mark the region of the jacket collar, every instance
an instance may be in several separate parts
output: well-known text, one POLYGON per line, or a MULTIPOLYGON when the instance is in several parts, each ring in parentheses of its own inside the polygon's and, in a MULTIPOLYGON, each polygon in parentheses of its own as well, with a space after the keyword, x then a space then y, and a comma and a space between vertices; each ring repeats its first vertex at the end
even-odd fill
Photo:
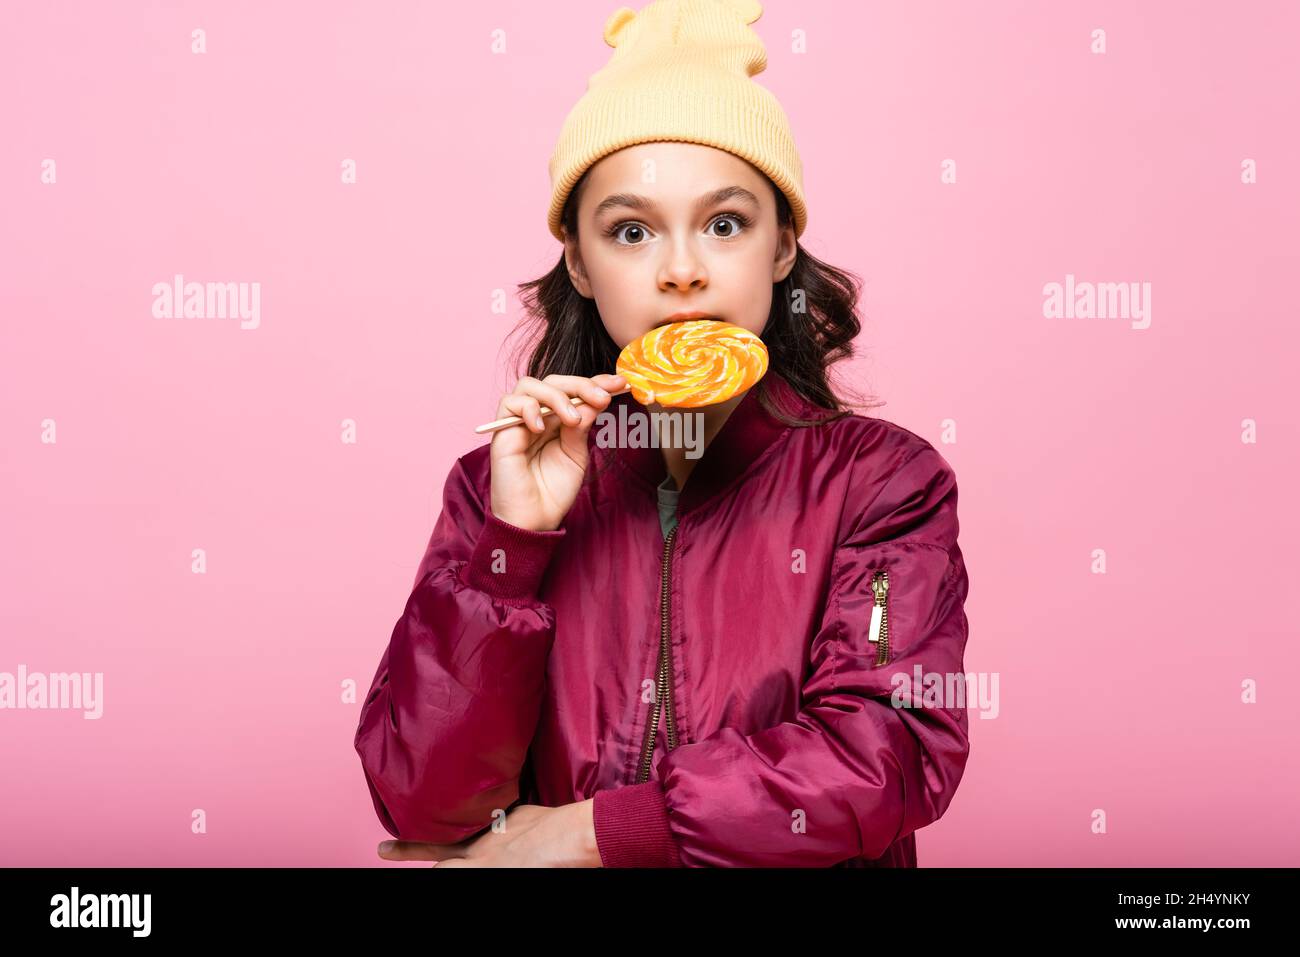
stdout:
MULTIPOLYGON (((759 389, 766 389, 769 398, 788 415, 800 418, 815 418, 829 413, 799 396, 781 375, 770 369, 763 378, 747 391, 710 442, 692 470, 678 499, 678 515, 686 513, 707 501, 741 475, 774 443, 792 427, 772 416, 759 402, 759 389)), ((653 495, 653 491, 668 475, 662 452, 657 446, 621 447, 599 450, 607 454, 615 454, 632 475, 648 486, 647 494, 653 495)), ((615 396, 606 410, 616 416, 620 415, 619 406, 627 406, 627 414, 649 411, 628 393, 615 396)), ((598 429, 593 428, 589 434, 594 436, 598 429)))

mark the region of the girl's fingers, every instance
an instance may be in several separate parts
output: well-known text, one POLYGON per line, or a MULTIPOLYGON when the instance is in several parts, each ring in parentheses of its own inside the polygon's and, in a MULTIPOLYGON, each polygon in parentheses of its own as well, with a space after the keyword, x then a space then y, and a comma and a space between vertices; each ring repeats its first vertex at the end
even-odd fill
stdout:
POLYGON ((463 849, 455 845, 445 845, 398 841, 386 841, 379 844, 378 853, 381 859, 393 861, 439 861, 456 857, 463 853, 463 849))
POLYGON ((627 385, 627 381, 623 376, 615 374, 603 374, 592 377, 592 381, 597 385, 607 390, 612 394, 620 391, 627 385))
POLYGON ((570 394, 550 382, 544 382, 531 377, 524 377, 517 384, 514 392, 531 396, 551 409, 553 413, 559 416, 559 421, 564 424, 573 425, 578 423, 579 417, 570 399, 570 394))
POLYGON ((553 419, 565 427, 581 428, 586 422, 581 406, 575 406, 571 399, 577 396, 588 406, 599 412, 611 401, 612 394, 627 385, 623 377, 611 374, 588 377, 553 374, 542 380, 527 376, 520 379, 514 391, 503 396, 497 411, 498 418, 514 415, 521 417, 529 431, 536 434, 544 433, 553 419), (552 416, 540 418, 543 406, 552 410, 552 416))
POLYGON ((623 384, 621 377, 602 374, 591 378, 556 374, 547 377, 545 382, 562 389, 569 394, 581 398, 583 402, 599 409, 604 407, 612 396, 612 392, 617 391, 623 384))
POLYGON ((545 430, 545 421, 541 416, 540 404, 532 397, 515 393, 510 393, 503 398, 498 410, 498 418, 504 418, 510 415, 517 415, 521 417, 529 430, 535 433, 539 433, 545 430))

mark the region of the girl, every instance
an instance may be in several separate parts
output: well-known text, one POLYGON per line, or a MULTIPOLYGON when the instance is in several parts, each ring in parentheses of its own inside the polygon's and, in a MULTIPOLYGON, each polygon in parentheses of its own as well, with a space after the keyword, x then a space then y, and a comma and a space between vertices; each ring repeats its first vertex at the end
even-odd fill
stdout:
POLYGON ((616 50, 567 119, 551 163, 553 191, 548 225, 565 250, 552 273, 527 285, 526 305, 543 329, 524 376, 496 412, 524 419, 457 460, 444 484, 443 509, 362 709, 355 742, 378 816, 395 841, 380 846, 385 860, 432 860, 443 866, 916 866, 915 832, 946 811, 969 755, 965 704, 931 692, 964 681, 966 570, 957 540, 957 488, 952 468, 927 441, 900 426, 848 411, 828 384, 828 369, 857 334, 856 289, 848 275, 815 260, 797 243, 807 221, 799 159, 780 104, 750 78, 765 67, 765 51, 749 25, 762 11, 753 0, 659 0, 638 12, 622 8, 607 20, 604 39, 616 50), (629 441, 598 442, 597 415, 616 411, 627 420, 666 409, 638 404, 612 370, 622 347, 657 326, 702 316, 720 318, 762 336, 771 365, 755 386, 701 412, 705 454, 629 441))

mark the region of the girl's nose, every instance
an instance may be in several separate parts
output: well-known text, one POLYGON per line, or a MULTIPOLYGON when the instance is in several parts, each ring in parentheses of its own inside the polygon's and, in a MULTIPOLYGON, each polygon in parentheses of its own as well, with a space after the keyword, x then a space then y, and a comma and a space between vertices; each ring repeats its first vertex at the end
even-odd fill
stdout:
POLYGON ((690 249, 681 244, 674 247, 669 259, 662 267, 660 275, 660 289, 687 289, 706 288, 708 280, 707 272, 701 259, 690 249))

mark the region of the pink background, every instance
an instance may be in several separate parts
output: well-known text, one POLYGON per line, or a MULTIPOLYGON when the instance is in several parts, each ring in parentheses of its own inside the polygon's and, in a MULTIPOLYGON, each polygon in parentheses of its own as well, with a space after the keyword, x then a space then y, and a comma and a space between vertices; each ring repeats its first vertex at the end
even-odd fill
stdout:
MULTIPOLYGON (((104 672, 104 717, 90 722, 75 711, 0 711, 0 862, 12 865, 373 865, 382 831, 351 745, 360 704, 340 701, 345 679, 364 696, 435 521, 444 476, 513 382, 502 344, 522 313, 513 288, 554 265, 560 246, 546 231, 547 159, 564 116, 609 54, 600 29, 616 0, 566 0, 562 13, 543 3, 8 3, 0 36, 0 435, 3 439, 0 670, 104 672), (152 285, 178 273, 197 281, 261 282, 261 323, 152 317, 152 285), (207 549, 208 574, 190 573, 190 549, 207 549), (190 53, 193 28, 207 30, 207 53, 190 53), (39 441, 44 418, 57 421, 57 445, 39 441), (208 833, 191 834, 192 809, 206 810, 208 833), (357 444, 340 441, 342 419, 357 420, 357 444), (43 160, 57 161, 57 185, 40 182, 43 160), (343 160, 357 161, 357 184, 340 183, 343 160), (493 290, 506 290, 508 314, 491 311, 493 290), (489 51, 499 27, 508 52, 489 51)), ((921 865, 1298 865, 1296 690, 1300 645, 1295 615, 1298 439, 1294 402, 1300 90, 1295 4, 770 2, 755 27, 770 47, 766 84, 786 105, 806 168, 810 252, 867 280, 854 384, 889 401, 875 412, 930 439, 959 474, 963 549, 970 571, 968 670, 1000 674, 999 717, 971 720, 971 762, 947 815, 917 836, 921 865), (1042 286, 1077 279, 1152 283, 1152 323, 1043 318, 1042 286), (1104 27, 1109 52, 1090 54, 1090 32, 1104 27), (1108 834, 1090 833, 1092 809, 1107 811, 1108 834), (1258 421, 1258 444, 1242 444, 1242 419, 1258 421), (1106 549, 1108 574, 1090 572, 1092 549, 1106 549), (1244 678, 1258 681, 1258 704, 1240 702, 1244 678), (1240 182, 1244 158, 1258 162, 1258 184, 1240 182), (943 160, 957 162, 957 184, 940 183, 943 160), (807 31, 807 54, 790 51, 794 29, 807 31), (958 442, 942 443, 943 420, 956 421, 958 442)))

